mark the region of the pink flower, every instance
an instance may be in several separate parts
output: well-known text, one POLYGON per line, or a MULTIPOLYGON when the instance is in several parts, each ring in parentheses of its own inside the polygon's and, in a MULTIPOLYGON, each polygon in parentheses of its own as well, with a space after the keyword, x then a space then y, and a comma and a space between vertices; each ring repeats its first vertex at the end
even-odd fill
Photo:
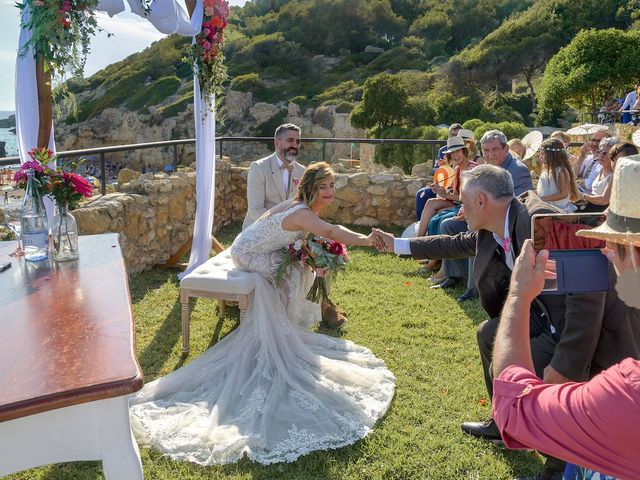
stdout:
POLYGON ((93 188, 91 184, 83 177, 76 173, 67 173, 63 174, 63 177, 68 176, 65 180, 68 178, 76 192, 86 197, 90 197, 92 194, 93 188))
POLYGON ((204 2, 203 3, 205 8, 212 7, 214 7, 215 3, 214 0, 204 0, 204 2))
POLYGON ((216 10, 212 7, 205 7, 204 12, 206 16, 211 17, 214 15, 215 11, 216 10))
POLYGON ((72 9, 72 5, 70 0, 64 0, 62 3, 62 10, 65 12, 70 12, 72 9))
POLYGON ((205 28, 202 33, 204 33, 202 34, 208 37, 210 35, 211 31, 209 28, 205 28))
POLYGON ((13 180, 15 183, 19 183, 27 180, 27 176, 25 171, 23 170, 18 170, 14 175, 13 180))
POLYGON ((205 41, 202 45, 204 49, 208 51, 209 50, 211 49, 212 45, 209 41, 205 41))
POLYGON ((36 172, 40 173, 44 171, 43 167, 38 161, 34 160, 29 160, 31 161, 24 162, 21 166, 21 170, 25 171, 26 170, 32 169, 36 172))
POLYGON ((293 178, 293 183, 295 187, 299 187, 298 186, 300 183, 300 178, 293 178))

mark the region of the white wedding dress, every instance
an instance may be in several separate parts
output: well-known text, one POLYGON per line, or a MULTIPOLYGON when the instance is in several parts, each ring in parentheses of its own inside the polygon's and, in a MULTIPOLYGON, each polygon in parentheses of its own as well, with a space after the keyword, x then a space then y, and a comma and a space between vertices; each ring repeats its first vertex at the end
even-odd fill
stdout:
POLYGON ((264 464, 293 461, 311 451, 332 449, 351 444, 367 435, 379 418, 385 414, 394 395, 395 377, 371 351, 352 342, 308 331, 308 327, 319 318, 319 306, 304 299, 314 278, 310 269, 295 268, 283 286, 275 287, 271 280, 282 257, 282 248, 302 237, 304 232, 290 232, 282 228, 283 219, 298 208, 309 208, 303 205, 297 205, 283 212, 259 219, 236 238, 231 248, 231 255, 238 268, 255 273, 255 290, 253 300, 244 319, 236 329, 189 364, 145 386, 130 402, 130 414, 134 433, 139 442, 157 450, 172 458, 207 465, 235 462, 245 454, 252 460, 264 464))

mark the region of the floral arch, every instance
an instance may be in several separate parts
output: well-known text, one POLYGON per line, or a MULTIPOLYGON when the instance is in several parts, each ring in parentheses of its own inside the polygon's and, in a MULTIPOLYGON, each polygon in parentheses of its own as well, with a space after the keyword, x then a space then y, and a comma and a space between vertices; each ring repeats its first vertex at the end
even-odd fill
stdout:
MULTIPOLYGON (((16 4, 21 11, 21 24, 16 72, 16 130, 21 163, 29 160, 28 153, 32 148, 48 147, 55 152, 52 113, 52 80, 61 80, 69 73, 76 75, 82 74, 91 36, 99 30, 94 15, 100 10, 113 16, 124 11, 124 0, 24 0, 16 4)), ((190 261, 185 274, 208 259, 212 243, 211 231, 213 226, 215 183, 215 96, 226 76, 221 49, 229 12, 228 0, 186 0, 187 11, 175 0, 126 0, 131 11, 150 21, 159 32, 194 37, 188 55, 194 66, 194 114, 196 138, 196 162, 197 174, 196 185, 197 207, 190 261)))

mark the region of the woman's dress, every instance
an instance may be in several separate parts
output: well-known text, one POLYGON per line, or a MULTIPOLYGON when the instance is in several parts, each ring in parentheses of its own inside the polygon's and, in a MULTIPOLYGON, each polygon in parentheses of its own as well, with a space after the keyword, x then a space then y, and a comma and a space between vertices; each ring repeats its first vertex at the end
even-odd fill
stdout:
POLYGON ((189 364, 145 386, 129 403, 133 431, 138 441, 174 459, 205 465, 235 462, 245 454, 252 460, 264 464, 293 461, 311 451, 332 449, 351 444, 367 435, 387 410, 394 394, 395 380, 393 375, 371 351, 352 342, 308 331, 308 327, 320 317, 318 305, 304 299, 314 278, 311 270, 296 267, 280 287, 272 283, 275 270, 282 258, 282 248, 303 237, 303 232, 290 232, 282 228, 283 219, 297 209, 309 207, 297 205, 288 210, 259 219, 238 236, 231 247, 231 257, 238 268, 254 273, 255 289, 253 300, 242 322, 236 329, 189 364))

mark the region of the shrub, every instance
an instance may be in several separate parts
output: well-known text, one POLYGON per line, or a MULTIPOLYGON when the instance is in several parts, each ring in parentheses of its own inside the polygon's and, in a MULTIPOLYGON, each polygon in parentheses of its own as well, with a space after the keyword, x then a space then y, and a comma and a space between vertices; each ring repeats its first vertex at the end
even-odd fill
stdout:
POLYGON ((144 107, 158 104, 175 93, 181 85, 181 82, 179 78, 175 76, 161 78, 140 90, 129 99, 126 104, 127 107, 134 110, 138 110, 144 107))

